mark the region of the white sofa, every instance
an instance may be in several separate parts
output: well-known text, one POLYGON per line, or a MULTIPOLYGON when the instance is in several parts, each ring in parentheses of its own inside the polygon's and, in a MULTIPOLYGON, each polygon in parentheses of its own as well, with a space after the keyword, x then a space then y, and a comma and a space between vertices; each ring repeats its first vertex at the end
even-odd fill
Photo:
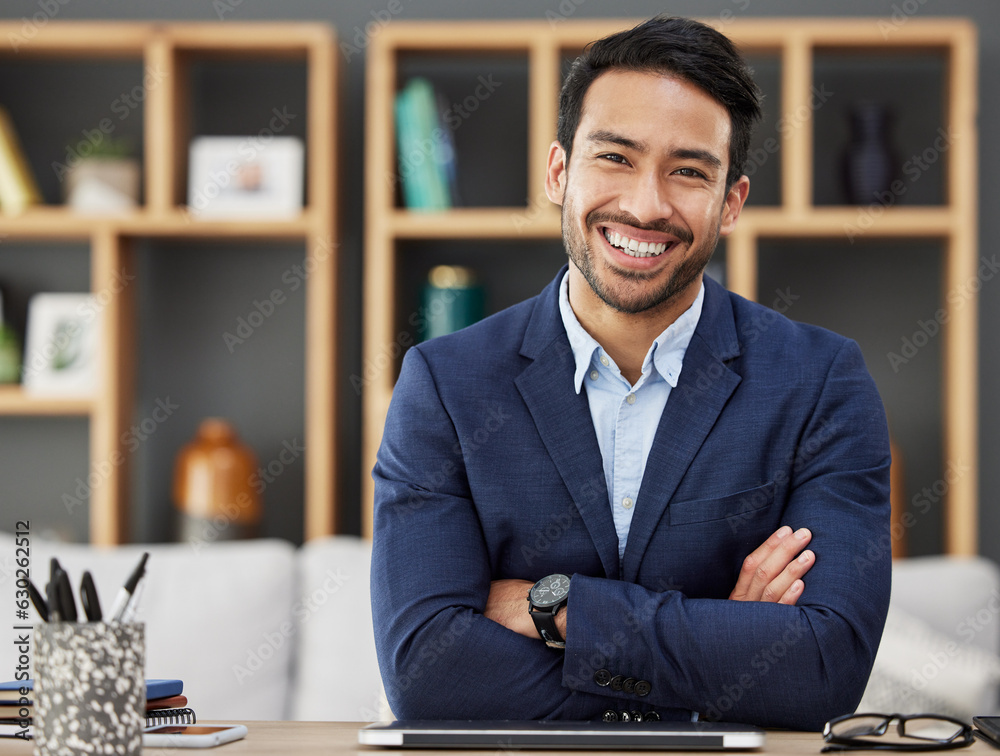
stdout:
MULTIPOLYGON (((32 541, 30 566, 37 586, 46 583, 49 557, 56 554, 78 585, 82 570, 90 568, 106 607, 145 550, 151 552, 139 619, 146 623, 148 677, 182 678, 190 704, 202 719, 368 721, 388 717, 375 657, 369 599, 370 543, 354 537, 341 536, 315 540, 298 549, 280 540, 257 540, 197 547, 186 544, 133 545, 110 549, 32 541)), ((968 716, 996 712, 1000 667, 1000 572, 988 560, 924 557, 895 563, 892 608, 875 670, 861 709, 909 713, 922 708, 968 716)), ((15 569, 13 535, 0 533, 0 602, 14 618, 15 569)), ((16 663, 14 643, 0 639, 0 673, 0 678, 11 680, 16 663)))
MULTIPOLYGON (((138 545, 104 549, 82 545, 53 544, 32 540, 30 557, 33 580, 41 589, 47 580, 50 556, 57 555, 77 588, 83 569, 91 570, 106 609, 144 551, 150 552, 138 619, 146 624, 146 677, 182 678, 190 705, 201 719, 276 720, 280 719, 369 721, 386 716, 375 655, 369 597, 370 543, 357 538, 340 536, 315 540, 298 549, 283 540, 260 540, 196 546, 181 544, 138 545)), ((0 606, 9 607, 7 617, 14 618, 15 567, 13 535, 0 533, 0 606)), ((14 644, 0 639, 0 671, 2 679, 13 679, 16 661, 14 644)))

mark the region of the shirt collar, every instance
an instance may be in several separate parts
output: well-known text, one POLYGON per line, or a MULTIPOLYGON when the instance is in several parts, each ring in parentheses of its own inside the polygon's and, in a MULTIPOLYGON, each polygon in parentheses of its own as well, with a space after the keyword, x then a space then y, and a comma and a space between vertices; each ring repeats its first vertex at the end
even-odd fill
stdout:
MULTIPOLYGON (((650 372, 650 366, 665 379, 672 387, 676 387, 681 370, 684 355, 699 321, 704 301, 705 288, 703 281, 693 304, 655 339, 643 362, 642 371, 644 375, 650 372)), ((560 283, 559 302, 560 313, 575 360, 574 386, 576 393, 580 393, 584 379, 597 352, 601 351, 601 346, 580 324, 569 302, 568 295, 568 270, 560 283)))

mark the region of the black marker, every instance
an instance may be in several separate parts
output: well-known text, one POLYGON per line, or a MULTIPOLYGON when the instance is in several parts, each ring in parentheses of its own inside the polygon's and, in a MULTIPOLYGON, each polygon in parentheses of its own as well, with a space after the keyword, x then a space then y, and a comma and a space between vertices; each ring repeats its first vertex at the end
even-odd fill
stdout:
POLYGON ((81 580, 80 591, 82 606, 89 622, 100 622, 102 619, 102 612, 95 584, 89 571, 84 571, 81 580))

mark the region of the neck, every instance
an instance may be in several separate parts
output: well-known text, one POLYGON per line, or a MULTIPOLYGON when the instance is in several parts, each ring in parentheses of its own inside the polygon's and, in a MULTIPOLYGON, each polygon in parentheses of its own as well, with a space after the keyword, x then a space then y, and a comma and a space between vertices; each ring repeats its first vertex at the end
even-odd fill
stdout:
POLYGON ((615 362, 626 379, 634 385, 641 375, 643 361, 654 340, 692 305, 700 289, 701 277, 689 287, 661 305, 644 312, 633 314, 621 312, 612 308, 597 296, 577 267, 571 263, 569 269, 568 296, 572 308, 583 329, 594 338, 615 362))

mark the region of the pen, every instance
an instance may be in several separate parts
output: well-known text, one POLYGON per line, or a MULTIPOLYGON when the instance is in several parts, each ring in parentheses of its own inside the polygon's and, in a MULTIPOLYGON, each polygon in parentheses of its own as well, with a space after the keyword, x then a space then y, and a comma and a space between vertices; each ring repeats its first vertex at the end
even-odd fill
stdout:
POLYGON ((81 580, 80 590, 81 602, 88 621, 93 622, 100 622, 102 619, 102 612, 96 588, 90 571, 84 571, 81 580))
POLYGON ((110 616, 114 622, 120 622, 131 598, 135 591, 137 585, 144 574, 146 562, 149 556, 149 552, 144 552, 137 566, 117 595, 110 612, 110 616))
POLYGON ((56 577, 54 581, 56 585, 56 595, 59 602, 60 614, 62 621, 71 622, 77 622, 78 616, 75 601, 67 572, 59 567, 56 573, 56 577))
POLYGON ((49 621, 49 613, 48 606, 45 599, 35 585, 28 579, 28 590, 30 598, 38 613, 43 621, 49 621))
POLYGON ((54 578, 47 584, 46 588, 49 611, 49 622, 57 622, 61 621, 60 603, 58 596, 58 587, 54 578))

